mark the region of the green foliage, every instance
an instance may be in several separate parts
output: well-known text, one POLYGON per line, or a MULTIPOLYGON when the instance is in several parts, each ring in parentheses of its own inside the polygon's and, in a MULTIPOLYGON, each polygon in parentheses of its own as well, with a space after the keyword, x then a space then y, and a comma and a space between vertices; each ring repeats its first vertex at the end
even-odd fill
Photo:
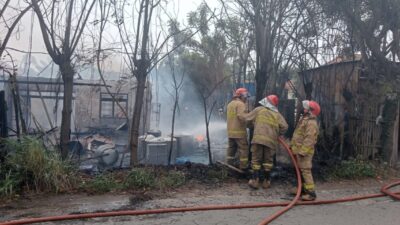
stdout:
POLYGON ((176 188, 181 186, 185 184, 186 180, 185 175, 183 172, 177 171, 170 171, 169 173, 159 179, 159 186, 162 188, 176 188))
POLYGON ((21 138, 20 141, 12 139, 3 139, 2 142, 3 145, 2 152, 5 157, 1 160, 4 160, 0 173, 0 180, 3 180, 0 184, 0 195, 9 197, 19 191, 25 186, 27 190, 56 192, 65 191, 71 189, 73 186, 75 176, 74 175, 75 172, 67 162, 62 161, 57 153, 46 149, 42 141, 33 137, 26 136, 21 138))
POLYGON ((127 188, 152 188, 156 186, 156 175, 153 170, 152 172, 150 169, 144 168, 134 168, 128 175, 123 185, 127 188))
POLYGON ((343 161, 338 165, 334 167, 330 173, 331 176, 335 178, 340 178, 351 179, 358 178, 373 177, 376 175, 376 171, 374 166, 369 162, 360 160, 349 160, 347 161, 343 161))
POLYGON ((188 22, 190 26, 198 27, 200 28, 200 32, 203 36, 209 33, 210 27, 208 19, 209 15, 211 12, 207 5, 206 4, 202 4, 196 9, 198 10, 188 13, 188 22))
POLYGON ((118 183, 113 177, 112 174, 104 174, 95 177, 81 184, 80 188, 88 192, 93 193, 101 194, 102 193, 106 193, 115 190, 122 189, 122 184, 118 183))
POLYGON ((135 168, 127 174, 123 174, 111 173, 97 176, 88 180, 84 182, 80 185, 80 189, 87 192, 99 194, 108 192, 113 191, 120 190, 135 191, 145 189, 164 189, 175 188, 183 185, 186 181, 185 175, 183 172, 177 171, 162 172, 162 173, 157 172, 152 168, 135 168), (114 178, 118 176, 118 179, 114 178))
POLYGON ((20 179, 19 181, 18 177, 14 177, 11 170, 7 171, 9 172, 4 173, 5 176, 4 177, 0 182, 0 196, 10 197, 16 195, 20 190, 20 179))

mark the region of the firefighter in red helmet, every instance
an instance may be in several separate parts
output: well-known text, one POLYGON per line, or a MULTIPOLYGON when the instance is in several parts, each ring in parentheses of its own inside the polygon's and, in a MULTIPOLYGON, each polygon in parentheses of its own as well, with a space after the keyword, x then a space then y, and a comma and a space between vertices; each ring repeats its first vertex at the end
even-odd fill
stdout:
POLYGON ((246 88, 238 88, 235 92, 232 100, 227 106, 227 122, 228 142, 228 146, 226 156, 226 163, 230 165, 234 165, 236 153, 239 152, 239 168, 243 170, 248 169, 248 144, 247 137, 246 122, 241 118, 242 114, 246 113, 247 109, 246 104, 248 96, 248 92, 246 88))
MULTIPOLYGON (((302 195, 302 200, 307 201, 311 201, 316 199, 315 186, 311 170, 312 168, 312 161, 315 150, 315 146, 319 132, 319 126, 317 121, 317 117, 321 111, 319 104, 317 102, 305 100, 302 103, 304 110, 304 114, 300 119, 298 123, 294 132, 293 137, 291 141, 291 148, 296 157, 297 162, 299 166, 303 180, 302 195)), ((292 195, 294 191, 293 189, 292 195)))
POLYGON ((247 184, 252 188, 257 189, 261 186, 266 189, 270 187, 270 172, 273 167, 273 157, 278 146, 278 136, 284 134, 288 128, 287 122, 279 112, 277 107, 279 101, 277 95, 269 95, 259 102, 261 105, 245 116, 246 121, 254 123, 254 132, 251 144, 251 151, 252 155, 251 164, 251 178, 247 184))

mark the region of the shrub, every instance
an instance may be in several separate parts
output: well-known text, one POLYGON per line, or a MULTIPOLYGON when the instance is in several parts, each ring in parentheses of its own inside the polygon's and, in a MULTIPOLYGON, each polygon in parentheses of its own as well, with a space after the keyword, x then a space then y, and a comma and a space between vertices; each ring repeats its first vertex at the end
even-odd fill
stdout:
POLYGON ((355 159, 353 160, 343 161, 338 165, 335 166, 331 172, 330 175, 336 178, 342 178, 351 179, 358 178, 373 177, 376 175, 376 171, 374 166, 369 162, 355 159))
POLYGON ((3 139, 2 142, 4 145, 2 151, 6 153, 2 167, 0 171, 0 180, 3 180, 0 184, 1 194, 7 196, 14 194, 24 186, 29 190, 57 192, 69 190, 72 188, 75 181, 75 172, 69 163, 61 160, 58 153, 54 150, 46 150, 42 141, 33 137, 25 136, 18 141, 13 139, 3 139))
POLYGON ((0 182, 0 196, 10 197, 15 195, 16 193, 20 191, 20 180, 17 180, 19 179, 15 177, 14 178, 11 170, 9 170, 9 171, 5 173, 4 180, 3 178, 0 182))

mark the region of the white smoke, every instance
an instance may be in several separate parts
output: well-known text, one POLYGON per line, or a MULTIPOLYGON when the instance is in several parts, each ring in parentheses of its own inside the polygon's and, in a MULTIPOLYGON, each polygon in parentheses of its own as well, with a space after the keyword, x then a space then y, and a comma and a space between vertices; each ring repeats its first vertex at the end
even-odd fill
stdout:
MULTIPOLYGON (((200 98, 195 86, 188 76, 184 76, 184 81, 179 100, 179 107, 177 110, 175 121, 175 129, 174 134, 179 135, 189 135, 206 137, 206 132, 205 117, 202 99, 200 98)), ((157 100, 161 104, 160 117, 160 124, 159 128, 164 136, 167 136, 171 134, 171 129, 174 97, 170 94, 174 94, 173 81, 172 75, 167 69, 161 69, 151 75, 151 79, 153 83, 153 103, 157 100)), ((225 149, 227 141, 226 122, 221 115, 218 114, 218 107, 215 107, 209 124, 210 138, 213 150, 221 149, 225 149)), ((178 81, 182 74, 177 71, 176 75, 178 81)), ((154 130, 155 126, 154 122, 150 125, 154 130)))

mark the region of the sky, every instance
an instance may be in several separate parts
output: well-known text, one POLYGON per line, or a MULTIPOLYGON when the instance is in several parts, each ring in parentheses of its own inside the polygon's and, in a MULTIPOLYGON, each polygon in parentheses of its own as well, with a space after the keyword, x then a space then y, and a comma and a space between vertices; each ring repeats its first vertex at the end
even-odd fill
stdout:
MULTIPOLYGON (((42 40, 42 37, 36 15, 32 11, 27 13, 22 19, 17 29, 15 29, 11 39, 10 40, 7 47, 14 48, 20 50, 27 51, 29 48, 31 28, 33 24, 32 41, 32 52, 41 52, 46 53, 46 49, 42 40)), ((219 0, 168 0, 167 10, 172 16, 176 15, 181 23, 184 24, 188 13, 195 10, 202 2, 206 2, 212 9, 219 6, 219 0)), ((10 51, 17 61, 21 61, 25 54, 12 50, 10 51)), ((40 58, 44 58, 42 54, 32 54, 40 58)))
MULTIPOLYGON (((42 40, 42 36, 36 15, 32 12, 28 12, 23 18, 18 29, 16 29, 7 47, 25 51, 29 51, 31 28, 33 28, 32 37, 32 55, 34 59, 36 68, 32 68, 36 71, 40 71, 43 67, 47 66, 51 59, 45 54, 40 53, 46 53, 45 45, 42 40)), ((204 1, 202 0, 169 0, 167 6, 167 12, 172 16, 176 15, 181 24, 185 24, 186 17, 189 12, 194 10, 204 1)), ((27 54, 16 51, 10 49, 10 52, 21 68, 26 68, 26 58, 27 54)), ((205 0, 210 7, 213 8, 218 7, 218 0, 205 0)), ((114 63, 113 69, 118 69, 117 63, 114 63)))

